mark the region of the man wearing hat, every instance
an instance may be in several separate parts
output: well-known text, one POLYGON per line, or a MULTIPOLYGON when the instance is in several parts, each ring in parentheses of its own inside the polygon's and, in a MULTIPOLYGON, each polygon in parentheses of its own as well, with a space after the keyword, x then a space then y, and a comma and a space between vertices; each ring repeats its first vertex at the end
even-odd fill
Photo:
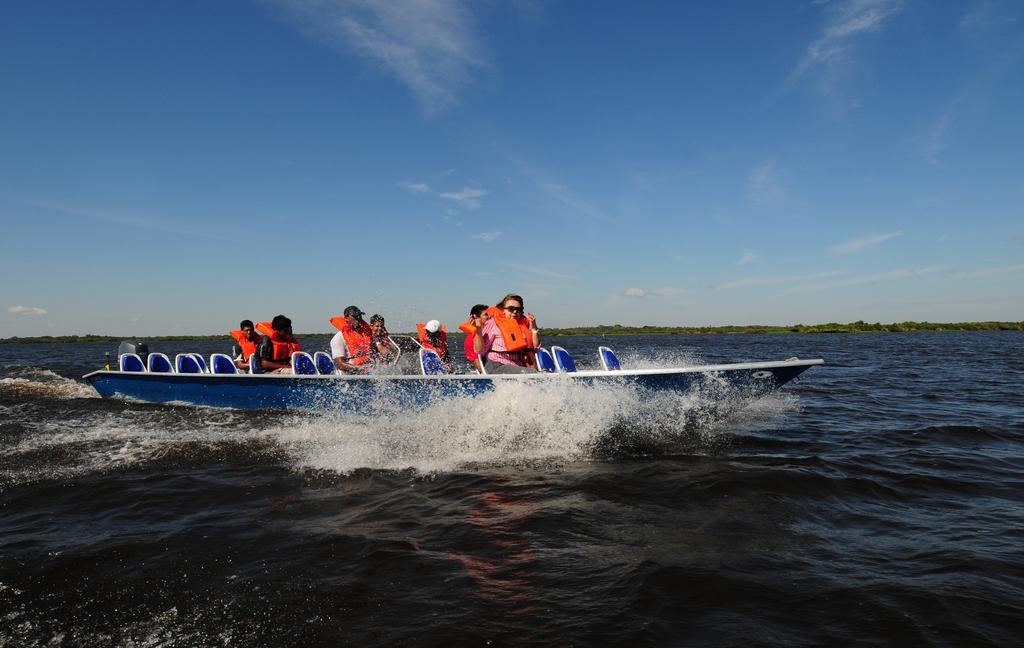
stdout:
POLYGON ((345 308, 343 316, 331 318, 330 322, 339 330, 333 337, 330 343, 332 357, 338 369, 345 373, 359 374, 367 373, 371 365, 373 345, 373 332, 369 324, 361 318, 365 313, 358 307, 353 305, 345 308))
POLYGON ((434 319, 424 323, 417 323, 418 336, 420 344, 426 349, 436 352, 440 359, 446 373, 452 373, 454 369, 449 353, 447 334, 446 330, 439 320, 434 319))

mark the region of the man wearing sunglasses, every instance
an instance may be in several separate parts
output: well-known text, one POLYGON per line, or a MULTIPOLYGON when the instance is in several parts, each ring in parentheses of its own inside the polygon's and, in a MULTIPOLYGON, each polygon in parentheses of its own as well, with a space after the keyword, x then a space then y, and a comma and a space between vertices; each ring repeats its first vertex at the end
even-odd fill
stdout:
POLYGON ((532 350, 539 346, 539 331, 536 319, 532 312, 524 314, 524 302, 521 296, 509 293, 499 302, 498 306, 488 311, 491 316, 484 325, 476 330, 473 341, 474 349, 484 361, 488 373, 531 373, 536 370, 530 365, 532 359, 532 350))

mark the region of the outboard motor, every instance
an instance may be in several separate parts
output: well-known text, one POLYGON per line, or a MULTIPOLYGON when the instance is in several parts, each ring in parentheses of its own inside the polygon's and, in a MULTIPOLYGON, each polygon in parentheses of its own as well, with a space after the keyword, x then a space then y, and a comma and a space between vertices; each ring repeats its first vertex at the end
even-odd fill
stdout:
POLYGON ((144 364, 147 363, 147 360, 149 352, 148 345, 144 342, 122 341, 119 346, 117 351, 118 357, 126 353, 133 353, 138 354, 144 364))

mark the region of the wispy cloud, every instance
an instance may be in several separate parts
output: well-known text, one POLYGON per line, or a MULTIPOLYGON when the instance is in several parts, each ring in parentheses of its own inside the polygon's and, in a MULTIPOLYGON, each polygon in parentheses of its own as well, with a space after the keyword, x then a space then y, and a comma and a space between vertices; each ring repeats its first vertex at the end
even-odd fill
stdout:
POLYGON ((491 232, 485 232, 477 234, 472 236, 472 238, 488 242, 492 241, 502 236, 503 232, 501 231, 495 231, 491 232))
POLYGON ((978 278, 1018 272, 1024 272, 1024 264, 1013 265, 987 268, 957 273, 956 277, 967 278, 978 278))
POLYGON ((431 188, 427 184, 420 182, 416 182, 402 181, 397 184, 413 193, 431 193, 431 188))
POLYGON ((7 312, 12 315, 28 317, 36 317, 48 314, 46 309, 38 307, 33 307, 21 305, 17 305, 7 309, 7 312))
POLYGON ((902 10, 903 0, 846 0, 832 3, 818 3, 824 5, 826 14, 825 22, 818 36, 808 46, 782 85, 773 95, 778 96, 785 92, 813 70, 825 70, 827 75, 823 89, 827 93, 833 88, 835 70, 849 62, 854 52, 857 39, 867 34, 880 31, 890 20, 902 10))
POLYGON ((766 207, 778 204, 784 197, 784 190, 778 178, 776 160, 768 160, 755 166, 751 172, 748 182, 747 193, 751 202, 756 205, 766 207))
POLYGON ((899 270, 847 278, 841 280, 791 288, 785 292, 794 293, 823 290, 870 283, 874 284, 934 274, 946 270, 946 266, 935 266, 926 268, 899 270))
POLYGON ((488 191, 477 188, 467 188, 457 192, 447 192, 439 194, 441 197, 455 202, 466 208, 473 209, 478 209, 482 205, 480 198, 487 195, 488 191))
POLYGON ((765 276, 755 276, 747 277, 715 286, 717 289, 731 289, 756 286, 773 285, 814 281, 845 274, 849 271, 841 270, 802 275, 765 276))
POLYGON ((941 153, 946 149, 947 134, 954 117, 958 101, 953 100, 942 112, 929 129, 925 137, 925 156, 929 164, 933 166, 937 166, 941 165, 941 153))
POLYGON ((237 241, 237 234, 219 233, 205 231, 198 226, 186 226, 182 221, 161 219, 147 216, 133 215, 107 210, 103 210, 10 194, 0 193, 0 198, 21 205, 40 209, 65 215, 149 230, 216 240, 237 241))
POLYGON ((748 249, 744 249, 743 253, 737 262, 737 265, 740 266, 748 264, 755 260, 756 257, 752 250, 748 249))
POLYGON ((471 80, 475 72, 488 66, 479 44, 473 10, 477 5, 467 0, 390 0, 378 2, 363 0, 269 0, 285 10, 301 30, 329 45, 354 51, 394 77, 409 90, 427 113, 436 113, 454 104, 461 89, 471 80))
POLYGON ((680 294, 684 290, 676 287, 664 287, 648 290, 638 287, 630 287, 623 290, 622 296, 634 298, 665 297, 680 294))
POLYGON ((591 219, 607 223, 612 222, 612 218, 607 215, 606 213, 575 195, 565 187, 561 185, 552 183, 543 183, 541 186, 549 197, 579 213, 584 215, 591 219))
POLYGON ((840 255, 857 253, 869 247, 873 247, 892 239, 903 235, 902 229, 897 231, 881 234, 874 234, 861 238, 827 247, 827 253, 834 255, 840 255))
POLYGON ((559 279, 574 279, 575 275, 561 273, 525 264, 511 263, 501 263, 505 267, 515 269, 531 273, 550 278, 559 279))

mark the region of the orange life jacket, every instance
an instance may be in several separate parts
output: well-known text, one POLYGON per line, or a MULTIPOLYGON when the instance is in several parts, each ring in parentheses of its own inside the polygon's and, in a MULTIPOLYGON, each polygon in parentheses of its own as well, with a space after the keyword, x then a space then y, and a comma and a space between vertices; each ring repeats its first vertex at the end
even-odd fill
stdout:
POLYGON ((256 330, 261 333, 269 339, 273 346, 272 360, 276 362, 290 362, 291 356, 294 352, 301 351, 301 347, 292 336, 285 336, 272 328, 271 322, 261 322, 256 324, 256 330))
POLYGON ((503 310, 496 307, 492 307, 487 310, 491 320, 494 320, 503 338, 506 349, 509 352, 532 349, 532 333, 529 327, 529 322, 525 317, 511 318, 506 317, 503 310))
POLYGON ((526 365, 535 366, 532 332, 530 328, 529 320, 525 317, 513 318, 506 317, 503 309, 496 307, 490 307, 486 311, 497 326, 501 334, 507 351, 510 352, 521 351, 526 365))
POLYGON ((371 327, 365 321, 357 328, 351 327, 343 316, 330 318, 330 323, 341 332, 349 353, 349 357, 346 362, 352 365, 360 365, 370 362, 373 345, 373 335, 371 327))
POLYGON ((421 344, 426 348, 434 351, 443 359, 448 357, 448 345, 446 328, 443 325, 440 330, 435 335, 435 341, 431 342, 425 323, 417 323, 418 338, 421 344))
POLYGON ((241 349, 243 359, 248 360, 249 357, 257 352, 259 341, 258 336, 256 341, 249 340, 241 330, 234 330, 229 333, 235 340, 241 349))
POLYGON ((472 324, 472 320, 467 320, 467 321, 459 325, 458 328, 470 336, 474 336, 476 331, 476 326, 472 324))

